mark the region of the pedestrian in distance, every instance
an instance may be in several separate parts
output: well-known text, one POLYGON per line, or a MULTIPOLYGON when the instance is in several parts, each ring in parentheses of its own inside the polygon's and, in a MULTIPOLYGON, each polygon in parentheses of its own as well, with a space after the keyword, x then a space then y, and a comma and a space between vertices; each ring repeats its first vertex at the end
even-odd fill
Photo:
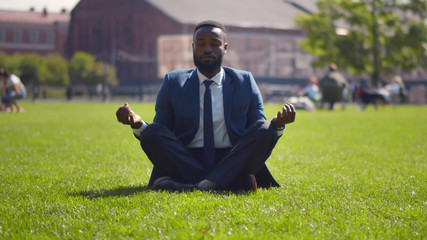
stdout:
MULTIPOLYGON (((321 102, 321 109, 326 102, 328 105, 328 110, 333 110, 335 103, 343 101, 343 95, 345 89, 348 89, 349 84, 343 75, 337 71, 337 66, 334 64, 330 64, 328 73, 324 77, 320 79, 319 85, 321 92, 322 97, 321 102)), ((343 102, 343 110, 345 107, 345 103, 343 102)))
POLYGON ((152 124, 148 124, 125 103, 117 110, 116 115, 119 122, 131 126, 135 137, 139 140, 143 150, 154 165, 148 185, 153 189, 178 191, 245 190, 256 191, 258 187, 276 187, 280 186, 272 176, 265 163, 285 129, 286 125, 295 121, 295 108, 287 102, 269 122, 265 117, 261 94, 251 73, 244 71, 222 66, 222 61, 228 47, 225 27, 217 21, 208 20, 197 24, 194 30, 192 47, 195 69, 181 69, 166 74, 158 94, 155 107, 156 113, 152 124))
POLYGON ((13 112, 21 112, 25 111, 18 105, 17 100, 22 99, 26 97, 26 89, 24 85, 21 81, 19 77, 14 74, 10 73, 7 69, 0 69, 0 88, 1 102, 0 111, 13 112))

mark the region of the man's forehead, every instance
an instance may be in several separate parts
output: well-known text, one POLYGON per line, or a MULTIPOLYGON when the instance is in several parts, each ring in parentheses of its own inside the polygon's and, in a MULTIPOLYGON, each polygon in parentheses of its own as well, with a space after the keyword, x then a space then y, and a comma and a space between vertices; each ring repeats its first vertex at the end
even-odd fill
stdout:
POLYGON ((195 39, 199 39, 208 37, 211 38, 220 38, 224 37, 224 33, 223 32, 220 28, 216 27, 207 26, 199 29, 195 32, 195 39))

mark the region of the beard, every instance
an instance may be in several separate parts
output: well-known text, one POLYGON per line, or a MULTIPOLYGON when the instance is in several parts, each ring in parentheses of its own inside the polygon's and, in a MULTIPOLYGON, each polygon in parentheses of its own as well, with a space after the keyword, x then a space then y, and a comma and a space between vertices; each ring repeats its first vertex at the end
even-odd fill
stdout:
POLYGON ((220 69, 222 65, 223 57, 221 56, 219 56, 216 60, 211 63, 204 63, 199 60, 195 55, 193 52, 193 57, 194 65, 198 68, 200 72, 205 73, 213 73, 219 69, 220 69))

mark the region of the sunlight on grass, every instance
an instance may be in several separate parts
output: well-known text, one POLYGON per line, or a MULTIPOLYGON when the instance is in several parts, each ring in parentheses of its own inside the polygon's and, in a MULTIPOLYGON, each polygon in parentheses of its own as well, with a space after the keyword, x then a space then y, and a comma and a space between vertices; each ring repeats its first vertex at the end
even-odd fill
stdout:
MULTIPOLYGON (((200 192, 184 193, 154 192, 146 188, 152 166, 128 127, 116 122, 115 112, 121 103, 32 103, 21 103, 27 111, 21 114, 0 114, 1 153, 0 160, 0 239, 46 238, 79 239, 203 239, 370 239, 427 239, 427 166, 427 108, 418 106, 383 107, 378 111, 369 108, 361 113, 351 106, 347 110, 306 112, 298 110, 296 123, 288 125, 267 164, 282 188, 260 189, 258 193, 204 193, 200 192)), ((154 115, 154 104, 131 103, 133 109, 149 123, 154 115)), ((280 106, 266 105, 266 114, 270 119, 280 106)))

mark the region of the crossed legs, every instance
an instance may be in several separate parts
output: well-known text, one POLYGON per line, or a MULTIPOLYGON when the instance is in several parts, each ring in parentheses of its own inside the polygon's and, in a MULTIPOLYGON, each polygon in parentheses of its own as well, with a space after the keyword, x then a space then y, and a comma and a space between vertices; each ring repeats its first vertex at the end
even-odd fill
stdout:
MULTIPOLYGON (((219 184, 221 189, 231 189, 239 180, 239 179, 250 174, 256 174, 263 167, 265 162, 270 155, 277 141, 277 134, 275 129, 271 126, 269 121, 261 120, 249 127, 241 138, 233 148, 216 150, 217 163, 213 170, 209 171, 203 166, 203 161, 201 149, 189 149, 181 143, 171 131, 162 125, 155 123, 150 124, 142 133, 140 139, 142 148, 154 166, 154 170, 162 173, 158 176, 168 176, 185 183, 196 183, 204 179, 210 180, 219 184)), ((152 178, 149 183, 152 184, 153 180, 152 178)))

